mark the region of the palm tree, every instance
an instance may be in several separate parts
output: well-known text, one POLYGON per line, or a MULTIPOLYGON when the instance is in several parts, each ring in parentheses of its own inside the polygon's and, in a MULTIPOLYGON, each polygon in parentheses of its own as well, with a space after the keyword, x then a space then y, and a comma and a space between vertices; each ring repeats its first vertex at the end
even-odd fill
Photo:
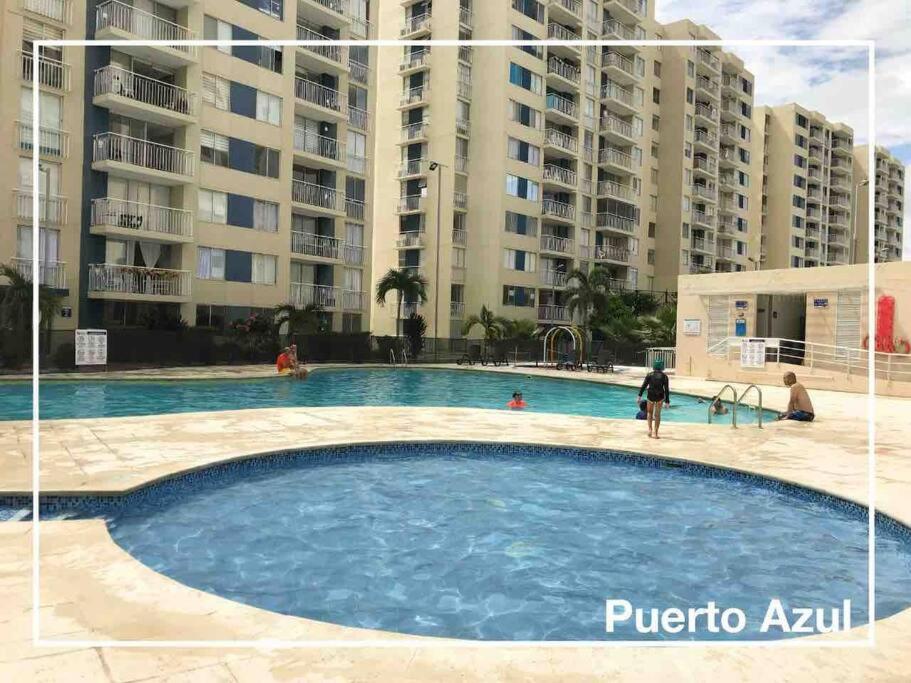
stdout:
MULTIPOLYGON (((8 283, 3 292, 2 300, 0 300, 0 330, 11 332, 13 339, 22 344, 22 348, 16 350, 20 355, 24 355, 31 329, 32 317, 32 281, 25 277, 16 269, 8 265, 0 265, 0 277, 8 279, 8 283)), ((60 311, 62 297, 49 287, 42 284, 39 288, 38 304, 40 317, 40 323, 45 335, 45 348, 49 348, 53 318, 60 311)))
POLYGON ((301 309, 289 303, 274 308, 276 326, 280 329, 283 324, 287 322, 287 344, 291 343, 295 334, 312 334, 319 331, 321 320, 319 314, 324 310, 318 304, 310 303, 301 309))
POLYGON ((588 273, 577 269, 570 272, 567 276, 567 281, 569 285, 565 291, 567 299, 567 309, 571 316, 579 312, 586 342, 587 344, 589 338, 592 319, 604 311, 607 306, 610 296, 608 290, 610 279, 610 273, 602 267, 597 266, 588 273))
POLYGON ((676 333, 676 322, 677 314, 676 307, 669 305, 663 305, 653 315, 640 317, 636 334, 648 347, 666 347, 675 345, 676 333))
POLYGON ((487 348, 489 343, 500 339, 508 322, 504 319, 495 315, 492 311, 485 306, 481 307, 480 315, 471 315, 464 322, 462 331, 463 335, 468 335, 474 327, 480 325, 483 331, 483 339, 486 354, 487 348))
POLYGON ((517 340, 531 340, 535 338, 539 335, 541 330, 534 321, 527 319, 503 320, 503 333, 506 338, 517 340))
POLYGON ((387 295, 393 291, 397 292, 396 336, 401 338, 400 325, 402 314, 402 307, 404 299, 416 300, 423 304, 427 302, 426 288, 429 282, 424 277, 414 270, 407 268, 398 269, 390 269, 379 281, 376 286, 376 301, 381 307, 385 305, 387 295))

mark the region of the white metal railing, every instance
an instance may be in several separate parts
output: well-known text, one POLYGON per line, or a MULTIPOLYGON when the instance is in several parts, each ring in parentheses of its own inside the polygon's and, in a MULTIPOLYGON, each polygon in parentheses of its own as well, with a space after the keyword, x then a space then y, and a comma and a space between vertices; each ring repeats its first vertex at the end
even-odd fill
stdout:
POLYGON ((424 49, 424 50, 408 53, 403 59, 400 65, 400 70, 404 71, 429 65, 431 55, 431 51, 428 49, 424 49))
POLYGON ((711 95, 715 97, 718 97, 720 93, 720 86, 718 82, 700 75, 696 80, 697 86, 711 95))
MULTIPOLYGON (((576 33, 565 26, 552 22, 548 24, 548 40, 573 41, 580 40, 580 36, 576 33)), ((573 49, 579 50, 578 47, 573 46, 573 49)))
POLYGON ((717 108, 703 104, 695 104, 695 112, 697 116, 701 116, 717 123, 719 113, 717 108))
MULTIPOLYGON (((71 68, 68 63, 52 59, 43 55, 38 57, 38 80, 40 85, 60 90, 69 91, 71 82, 71 68)), ((34 54, 30 52, 20 51, 21 75, 23 79, 29 83, 33 82, 34 54)))
POLYGON ((106 226, 189 238, 193 237, 194 216, 192 211, 163 206, 153 205, 109 197, 93 199, 91 209, 91 226, 106 226))
POLYGON ((717 169, 717 163, 715 159, 710 157, 695 157, 693 163, 694 168, 700 170, 705 171, 711 174, 715 173, 717 169))
POLYGON ((366 250, 364 246, 347 243, 344 246, 343 255, 345 264, 350 265, 363 265, 365 262, 365 258, 366 250))
POLYGON ((322 34, 304 25, 297 24, 297 39, 309 41, 326 41, 327 45, 306 45, 301 47, 306 50, 331 61, 342 63, 346 52, 345 48, 334 43, 330 37, 322 34))
POLYGON ((295 77, 295 97, 300 100, 313 104, 317 106, 337 112, 342 112, 346 102, 346 97, 338 91, 302 77, 295 77))
POLYGON ((465 310, 465 306, 464 302, 460 302, 450 301, 450 318, 461 319, 464 317, 465 310))
POLYGON ((651 347, 646 350, 646 367, 653 368, 654 362, 660 360, 663 364, 665 369, 670 370, 675 368, 676 364, 676 351, 675 347, 651 347))
POLYGON ((454 228, 452 231, 452 240, 453 244, 464 246, 467 245, 468 237, 468 233, 466 230, 454 228))
POLYGON ((569 310, 564 306, 544 305, 540 305, 538 308, 538 319, 544 321, 564 322, 570 320, 569 310))
POLYGON ((615 133, 624 137, 630 138, 634 138, 634 130, 632 124, 625 121, 612 115, 607 115, 601 118, 601 124, 602 132, 606 131, 615 133))
POLYGON ((52 19, 62 23, 70 24, 72 20, 72 0, 22 0, 22 7, 26 10, 52 19))
POLYGON ((633 77, 637 77, 633 61, 617 52, 612 50, 606 50, 602 55, 602 68, 615 68, 633 77))
POLYGON ((304 204, 334 211, 338 210, 338 191, 334 188, 308 182, 298 180, 294 180, 292 184, 292 201, 298 203, 304 204))
POLYGON ((472 85, 470 80, 459 79, 457 82, 457 92, 458 96, 464 99, 471 99, 471 85, 472 85))
POLYGON ((473 22, 473 18, 472 11, 468 7, 462 6, 460 8, 459 19, 460 23, 467 27, 471 27, 473 22))
POLYGON ((574 206, 568 203, 562 202, 552 199, 544 199, 542 203, 542 215, 555 217, 567 220, 574 220, 576 211, 574 206))
POLYGON ((152 297, 190 297, 190 272, 188 271, 105 263, 103 264, 89 264, 88 269, 88 291, 97 292, 147 296, 152 297))
MULTIPOLYGON (((762 338, 766 343, 766 363, 800 365, 809 369, 811 374, 815 369, 843 374, 847 376, 856 375, 867 376, 870 369, 869 353, 867 349, 780 338, 762 338)), ((888 381, 911 382, 911 355, 891 352, 873 350, 873 367, 876 378, 888 381)), ((708 355, 734 362, 739 361, 742 337, 729 337, 719 341, 708 349, 708 355)))
POLYGON ((401 99, 401 106, 424 103, 429 99, 429 93, 430 91, 429 84, 425 84, 407 89, 403 91, 401 99))
POLYGON ((576 118, 577 114, 576 104, 572 100, 553 93, 548 93, 546 99, 546 109, 550 111, 556 111, 572 118, 576 118))
POLYGON ((545 131, 545 144, 562 148, 571 152, 578 152, 578 139, 554 128, 547 128, 545 131))
MULTIPOLYGON (((69 136, 68 132, 50 126, 39 126, 39 151, 40 155, 62 158, 69 157, 69 136)), ((33 131, 31 122, 19 120, 17 124, 17 140, 19 149, 23 151, 31 151, 33 146, 33 131)), ((31 116, 31 112, 23 112, 27 116, 31 116)))
POLYGON ((720 71, 720 63, 719 59, 703 48, 699 48, 697 51, 699 62, 705 64, 715 71, 720 71))
POLYGON ((600 164, 612 164, 627 169, 632 169, 633 165, 633 157, 629 154, 617 148, 608 146, 602 148, 599 152, 598 160, 600 164))
POLYGON ((340 15, 345 15, 347 8, 347 0, 311 0, 314 2, 340 15))
POLYGON ((541 283, 547 286, 556 287, 562 287, 566 286, 567 280, 567 274, 566 272, 554 269, 545 269, 541 271, 541 283))
POLYGON ((703 237, 691 237, 691 249, 708 253, 714 254, 714 248, 715 244, 713 240, 707 239, 703 237))
MULTIPOLYGON (((109 28, 121 30, 132 34, 142 39, 168 41, 166 40, 184 41, 196 39, 196 33, 186 27, 170 21, 151 13, 116 0, 108 0, 96 6, 96 32, 109 28)), ((191 45, 172 45, 168 48, 182 52, 195 58, 198 49, 191 45)))
MULTIPOLYGON (((47 195, 42 193, 39 197, 39 222, 55 225, 65 224, 67 220, 68 201, 66 197, 54 195, 47 195)), ((17 188, 13 190, 14 196, 14 216, 19 219, 31 221, 33 217, 33 192, 31 188, 17 188)))
POLYGON ((561 6, 572 14, 577 17, 581 17, 582 13, 582 4, 581 0, 553 0, 553 4, 556 6, 561 6))
POLYGON ((143 139, 111 132, 94 135, 93 154, 93 162, 109 161, 128 164, 163 172, 186 176, 193 176, 195 169, 195 157, 193 153, 185 149, 173 147, 143 139))
POLYGON ((564 253, 569 254, 573 252, 574 244, 572 239, 557 236, 543 233, 540 237, 540 247, 541 251, 545 251, 557 253, 564 253))
POLYGON ((594 259, 597 261, 602 260, 606 260, 625 263, 629 262, 630 251, 628 248, 609 244, 603 244, 594 247, 593 252, 594 259))
POLYGON ((635 40, 637 37, 636 31, 632 28, 613 19, 606 19, 602 25, 602 38, 608 38, 613 35, 622 40, 635 40))
POLYGON ((597 214, 596 223, 598 228, 612 229, 628 233, 635 233, 636 225, 636 220, 630 217, 607 212, 601 212, 597 214))
POLYGON ((341 253, 342 241, 333 237, 311 233, 291 231, 291 251, 296 254, 300 254, 329 259, 337 260, 341 258, 341 253))
POLYGON ((453 194, 453 205, 455 209, 466 210, 468 206, 468 194, 464 192, 456 191, 453 194))
POLYGON ((634 106, 633 92, 621 87, 612 81, 608 80, 601 88, 601 99, 612 99, 622 103, 630 107, 634 106))
POLYGON ((715 216, 701 211, 693 211, 692 214, 693 222, 711 226, 715 226, 715 216))
POLYGON ((360 62, 349 57, 348 63, 349 77, 354 81, 365 85, 369 83, 369 75, 370 69, 369 65, 360 62))
POLYGON ((291 289, 290 298, 293 305, 298 308, 303 308, 310 305, 315 305, 325 309, 334 309, 338 307, 338 303, 340 290, 336 287, 304 283, 291 283, 291 289))
POLYGON ((368 111, 351 105, 348 106, 348 122, 350 126, 366 131, 369 130, 370 115, 368 111))
POLYGON ((301 153, 310 154, 331 160, 340 162, 344 161, 345 155, 345 150, 335 139, 320 135, 312 131, 305 129, 296 127, 293 134, 294 150, 301 153))
POLYGON ((356 311, 363 310, 365 307, 366 296, 364 292, 351 290, 342 290, 342 306, 344 310, 349 310, 356 311))
POLYGON ((710 200, 715 200, 717 197, 717 192, 714 188, 710 188, 705 186, 696 184, 692 186, 692 191, 695 196, 710 200))
POLYGON ((473 59, 473 49, 469 46, 459 46, 458 59, 466 63, 471 64, 473 59))
POLYGON ((469 157, 465 156, 456 156, 454 162, 456 172, 466 172, 468 167, 469 157))
POLYGON ((547 66, 547 73, 557 75, 578 85, 580 78, 580 71, 576 66, 557 57, 552 56, 548 59, 547 66))
POLYGON ((401 31, 401 36, 407 36, 430 28, 431 20, 431 13, 424 13, 422 14, 410 17, 406 17, 404 24, 401 31))
MULTIPOLYGON (((67 289, 67 283, 65 262, 40 260, 38 266, 38 283, 56 289, 67 289)), ((30 281, 34 281, 34 265, 32 259, 15 257, 11 259, 12 265, 18 273, 30 281)))
POLYGON ((424 232, 419 230, 413 231, 400 232, 396 241, 397 248, 414 248, 423 246, 423 240, 424 232))
POLYGON ((621 185, 613 181, 602 181, 598 183, 597 192, 598 196, 608 196, 613 198, 631 202, 635 201, 635 194, 631 186, 625 185, 621 185))
POLYGON ((347 159, 346 169, 349 173, 360 174, 362 175, 366 173, 367 167, 367 157, 353 154, 348 154, 347 159))
POLYGON ((403 142, 408 142, 428 136, 427 135, 429 122, 426 119, 420 122, 403 126, 401 130, 401 137, 403 142))
POLYGON ((408 159, 402 163, 399 169, 399 178, 425 174, 428 161, 425 159, 408 159))
POLYGON ((420 195, 410 195, 408 196, 402 196, 399 198, 398 211, 401 212, 416 211, 420 210, 423 197, 420 195))
POLYGON ((696 130, 694 138, 695 142, 700 142, 712 147, 716 147, 718 143, 718 139, 716 135, 705 130, 696 130))
POLYGON ((345 206, 346 216, 351 219, 363 221, 366 215, 366 202, 354 198, 346 197, 345 202, 345 206))
POLYGON ((562 183, 567 185, 576 186, 578 181, 577 175, 575 171, 552 164, 545 164, 543 171, 543 177, 545 181, 553 181, 562 183))
POLYGON ((114 64, 110 64, 95 71, 94 78, 94 96, 111 95, 119 95, 140 102, 181 114, 196 115, 196 94, 175 85, 133 72, 114 64))

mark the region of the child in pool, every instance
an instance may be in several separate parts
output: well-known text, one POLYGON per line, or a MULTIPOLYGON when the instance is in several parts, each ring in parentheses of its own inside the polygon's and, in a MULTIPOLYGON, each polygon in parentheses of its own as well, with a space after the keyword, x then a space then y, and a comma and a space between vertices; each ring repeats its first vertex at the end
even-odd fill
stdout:
POLYGON ((515 391, 512 396, 512 400, 507 403, 507 408, 514 410, 521 410, 527 407, 527 403, 524 401, 523 396, 521 392, 515 391))

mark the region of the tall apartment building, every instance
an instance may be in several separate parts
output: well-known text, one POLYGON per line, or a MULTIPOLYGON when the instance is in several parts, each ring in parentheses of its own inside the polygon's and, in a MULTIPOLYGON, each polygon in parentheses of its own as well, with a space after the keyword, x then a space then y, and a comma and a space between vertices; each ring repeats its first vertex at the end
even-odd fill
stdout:
MULTIPOLYGON (((652 101, 660 105, 660 140, 653 143, 650 156, 658 163, 652 165, 652 184, 658 187, 658 197, 651 200, 658 206, 655 288, 676 290, 677 275, 690 273, 730 272, 752 269, 756 262, 759 243, 759 206, 750 198, 751 186, 758 183, 750 171, 754 138, 752 121, 754 78, 737 56, 720 48, 668 46, 661 49, 661 88, 652 93, 652 101)), ((718 36, 703 26, 682 20, 663 27, 662 36, 667 39, 686 40, 719 40, 718 36)))
MULTIPOLYGON (((223 328, 237 318, 284 303, 320 305, 328 326, 336 330, 366 330, 369 305, 372 179, 371 134, 375 50, 331 45, 304 48, 144 46, 126 42, 115 47, 67 48, 42 55, 42 149, 42 164, 48 167, 47 227, 42 235, 42 280, 68 292, 66 300, 75 310, 71 325, 112 327, 153 324, 182 317, 190 325, 223 328)), ((327 39, 366 38, 370 29, 367 0, 241 0, 105 0, 89 6, 70 0, 22 0, 4 8, 7 56, 14 55, 33 33, 112 40, 165 39, 327 39)), ((15 239, 4 230, 0 260, 27 252, 28 230, 17 226, 15 239)), ((23 160, 31 140, 18 134, 24 124, 18 124, 12 141, 23 160)), ((20 100, 6 95, 28 84, 3 82, 4 101, 20 100)), ((16 196, 28 195, 27 179, 20 173, 16 196)), ((12 122, 28 113, 24 93, 21 111, 10 112, 12 122)), ((24 59, 17 81, 32 67, 24 59)))
MULTIPOLYGON (((417 310, 427 319, 429 336, 459 336, 463 320, 485 305, 507 318, 526 318, 543 324, 569 321, 565 295, 568 272, 598 264, 608 267, 616 287, 650 286, 652 240, 643 226, 656 220, 656 208, 641 202, 655 192, 641 176, 642 156, 655 136, 650 94, 658 78, 649 51, 633 47, 590 48, 566 47, 426 48, 383 49, 379 59, 378 158, 398 160, 397 172, 377 176, 377 215, 396 217, 377 226, 374 246, 376 278, 390 268, 407 267, 420 271, 430 281, 428 305, 419 307, 410 301, 403 314, 417 310)), ((604 2, 514 0, 468 4, 458 4, 425 2, 386 3, 380 7, 379 38, 633 39, 656 35, 652 5, 638 0, 612 0, 604 2)), ((395 306, 374 307, 373 330, 389 334, 395 330, 395 306)))
POLYGON ((904 165, 885 148, 877 146, 875 153, 875 174, 873 179, 869 171, 869 146, 863 145, 854 148, 854 164, 857 193, 857 227, 854 244, 857 263, 870 262, 869 243, 869 201, 872 183, 874 195, 874 261, 878 263, 892 261, 901 261, 903 257, 903 234, 905 174, 904 165))
POLYGON ((831 122, 822 114, 792 103, 774 107, 757 107, 753 115, 756 134, 762 142, 763 153, 754 160, 754 174, 758 178, 761 168, 762 237, 763 269, 851 264, 855 185, 853 163, 853 129, 843 123, 831 122))

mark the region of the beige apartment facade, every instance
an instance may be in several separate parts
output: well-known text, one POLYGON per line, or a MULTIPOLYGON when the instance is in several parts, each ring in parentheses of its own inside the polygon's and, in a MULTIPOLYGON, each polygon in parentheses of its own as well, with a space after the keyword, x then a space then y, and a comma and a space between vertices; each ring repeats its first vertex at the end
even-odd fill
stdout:
POLYGON ((874 158, 875 174, 870 174, 869 145, 860 145, 854 149, 854 166, 856 175, 857 197, 857 225, 853 239, 857 263, 867 263, 871 261, 869 246, 870 231, 869 224, 869 203, 872 192, 874 202, 873 261, 879 263, 903 260, 903 250, 905 195, 905 166, 885 148, 877 145, 874 158))
POLYGON ((855 212, 854 201, 857 191, 854 169, 853 130, 846 124, 828 121, 823 114, 793 103, 774 107, 757 107, 754 116, 755 131, 762 146, 754 164, 754 174, 761 177, 762 231, 762 268, 773 269, 845 265, 855 262, 852 251, 855 212))
MULTIPOLYGON (((57 216, 55 196, 66 193, 68 210, 57 259, 48 249, 47 263, 65 263, 66 305, 72 309, 71 327, 172 326, 179 318, 190 325, 226 330, 234 320, 284 304, 319 307, 326 327, 339 332, 368 330, 373 169, 374 49, 333 45, 292 48, 244 47, 197 48, 188 46, 142 47, 126 42, 115 47, 68 48, 47 58, 67 61, 69 94, 48 91, 63 98, 60 128, 70 133, 61 189, 52 181, 47 203, 49 215, 57 216)), ((88 11, 65 0, 27 0, 4 9, 5 32, 27 32, 16 19, 26 6, 65 6, 70 29, 62 36, 130 41, 143 38, 298 39, 326 40, 368 37, 371 27, 368 2, 328 0, 225 2, 186 0, 102 1, 88 11)), ((4 230, 0 260, 23 249, 25 240, 4 230)), ((18 95, 3 98, 17 105, 8 120, 21 118, 18 95)), ((42 120, 62 107, 45 106, 42 82, 42 120)), ((9 34, 6 46, 20 45, 22 37, 9 34)), ((5 72, 2 92, 16 89, 5 72)), ((42 234, 42 249, 53 241, 42 234)))

